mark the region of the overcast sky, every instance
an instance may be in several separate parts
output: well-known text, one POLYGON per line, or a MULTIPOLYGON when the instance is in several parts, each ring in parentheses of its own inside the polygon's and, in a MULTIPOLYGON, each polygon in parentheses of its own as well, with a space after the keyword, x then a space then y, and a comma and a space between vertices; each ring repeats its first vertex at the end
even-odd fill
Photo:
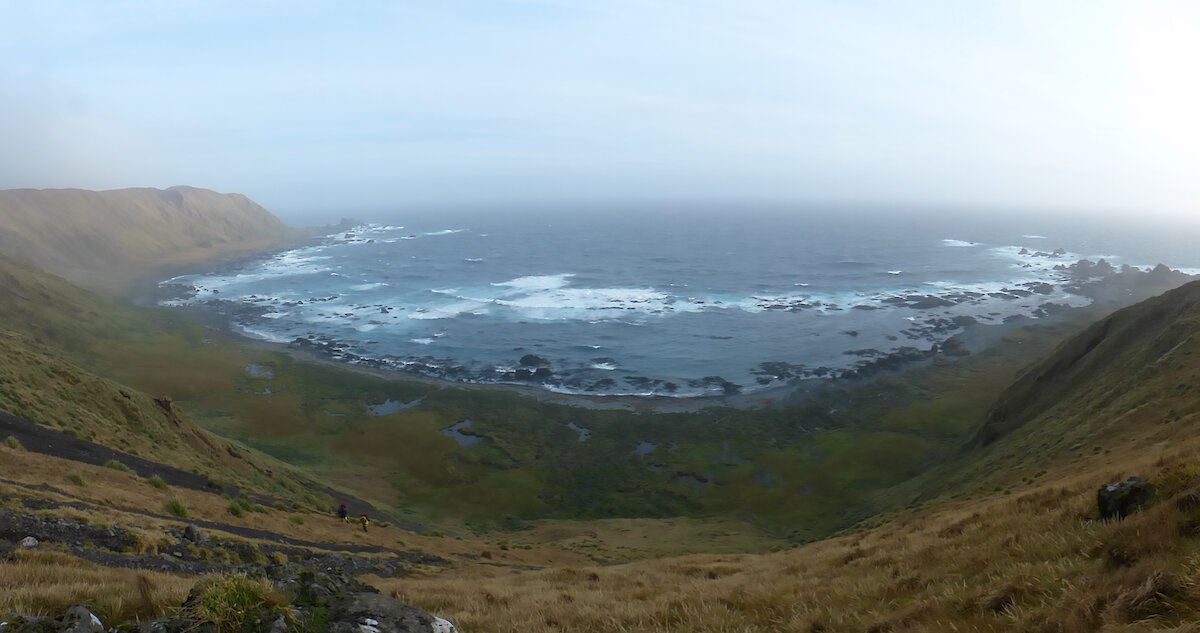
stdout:
POLYGON ((0 187, 114 187, 186 184, 245 193, 285 217, 329 217, 376 209, 477 208, 699 200, 735 202, 839 202, 1127 209, 1179 214, 1200 211, 1200 9, 1198 3, 999 1, 941 2, 651 1, 191 2, 71 2, 0 0, 0 187))

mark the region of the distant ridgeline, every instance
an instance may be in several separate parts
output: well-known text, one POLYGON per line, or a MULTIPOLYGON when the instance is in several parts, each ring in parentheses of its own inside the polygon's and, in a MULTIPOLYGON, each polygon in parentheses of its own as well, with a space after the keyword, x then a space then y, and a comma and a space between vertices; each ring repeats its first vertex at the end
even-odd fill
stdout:
POLYGON ((299 234, 274 215, 242 194, 224 194, 192 187, 173 187, 163 190, 148 188, 123 189, 97 192, 77 189, 38 190, 30 189, 0 190, 0 252, 90 287, 112 290, 122 289, 132 281, 172 267, 256 251, 278 245, 299 234))

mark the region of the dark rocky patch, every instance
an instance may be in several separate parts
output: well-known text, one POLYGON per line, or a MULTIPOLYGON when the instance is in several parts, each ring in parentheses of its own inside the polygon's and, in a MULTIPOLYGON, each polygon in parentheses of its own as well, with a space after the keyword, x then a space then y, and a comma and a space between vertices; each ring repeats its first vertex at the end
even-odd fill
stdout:
POLYGON ((1139 477, 1133 476, 1123 481, 1102 484, 1097 491, 1097 504, 1101 519, 1117 518, 1122 519, 1143 507, 1154 496, 1154 488, 1150 483, 1139 477))
POLYGON ((519 364, 524 367, 547 367, 551 364, 548 360, 543 357, 533 354, 524 354, 519 360, 519 364))

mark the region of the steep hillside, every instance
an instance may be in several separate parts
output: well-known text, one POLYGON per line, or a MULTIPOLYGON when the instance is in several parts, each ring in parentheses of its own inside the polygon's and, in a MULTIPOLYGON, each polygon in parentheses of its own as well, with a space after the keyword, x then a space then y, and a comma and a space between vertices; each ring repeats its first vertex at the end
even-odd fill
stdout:
POLYGON ((975 441, 986 446, 1036 419, 1080 418, 1124 402, 1130 407, 1127 411, 1179 398, 1192 402, 1191 393, 1196 384, 1196 358, 1191 357, 1200 344, 1200 282, 1194 282, 1109 315, 1057 348, 1054 352, 1029 368, 1004 392, 990 411, 975 441))
POLYGON ((163 326, 146 318, 147 312, 120 306, 53 275, 36 270, 0 255, 0 409, 65 433, 139 456, 161 461, 221 480, 299 499, 306 496, 298 493, 309 486, 309 478, 298 477, 281 463, 238 446, 202 430, 164 393, 145 393, 132 386, 104 378, 78 363, 123 347, 122 342, 140 333, 151 336, 163 326), (267 472, 278 472, 281 476, 271 480, 267 472))
POLYGON ((112 290, 162 267, 201 262, 218 257, 247 253, 277 245, 294 234, 273 214, 241 194, 226 194, 190 187, 174 187, 164 190, 144 188, 105 191, 17 189, 0 191, 0 252, 91 287, 112 290))

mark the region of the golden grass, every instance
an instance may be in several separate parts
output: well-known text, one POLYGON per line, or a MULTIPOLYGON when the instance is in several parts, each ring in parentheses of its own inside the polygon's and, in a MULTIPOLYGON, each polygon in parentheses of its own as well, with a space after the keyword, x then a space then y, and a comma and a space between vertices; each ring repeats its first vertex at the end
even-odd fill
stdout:
POLYGON ((132 619, 144 620, 162 615, 180 606, 193 584, 194 578, 156 572, 106 568, 65 554, 52 552, 17 552, 8 560, 0 562, 0 613, 12 611, 32 615, 56 615, 67 606, 81 604, 88 606, 106 625, 132 619))
POLYGON ((604 567, 575 566, 514 575, 510 570, 461 569, 397 580, 372 580, 386 592, 456 622, 463 630, 510 631, 878 631, 991 631, 1200 630, 1194 623, 1200 616, 1200 539, 1189 537, 1200 523, 1200 511, 1182 501, 1189 494, 1200 500, 1200 477, 1185 468, 1200 456, 1195 449, 1128 462, 1141 473, 1166 481, 1183 476, 1186 489, 1119 523, 1095 519, 1096 482, 1117 478, 1103 462, 1067 475, 1055 485, 1029 486, 1019 492, 945 504, 937 508, 907 515, 873 529, 768 555, 698 555, 604 567))
POLYGON ((297 539, 333 544, 374 545, 404 551, 415 549, 467 564, 474 563, 460 554, 478 555, 481 551, 491 550, 494 564, 534 565, 583 564, 587 558, 553 544, 525 549, 501 550, 496 542, 507 538, 503 534, 485 541, 421 535, 374 522, 368 533, 336 520, 331 507, 329 514, 309 512, 289 512, 271 508, 264 512, 246 512, 239 518, 228 513, 229 500, 212 493, 175 487, 165 491, 109 468, 78 463, 41 454, 5 450, 0 466, 0 476, 16 483, 0 486, 1 493, 18 496, 28 496, 58 501, 79 500, 97 506, 89 510, 52 510, 51 515, 126 527, 138 535, 138 550, 156 552, 168 529, 178 529, 190 521, 168 516, 162 505, 169 497, 176 497, 186 504, 189 519, 202 519, 265 530, 297 539), (75 471, 88 483, 85 487, 77 487, 62 480, 62 472, 75 471), (42 486, 52 486, 60 492, 50 492, 42 486), (160 515, 154 519, 141 513, 160 515))

